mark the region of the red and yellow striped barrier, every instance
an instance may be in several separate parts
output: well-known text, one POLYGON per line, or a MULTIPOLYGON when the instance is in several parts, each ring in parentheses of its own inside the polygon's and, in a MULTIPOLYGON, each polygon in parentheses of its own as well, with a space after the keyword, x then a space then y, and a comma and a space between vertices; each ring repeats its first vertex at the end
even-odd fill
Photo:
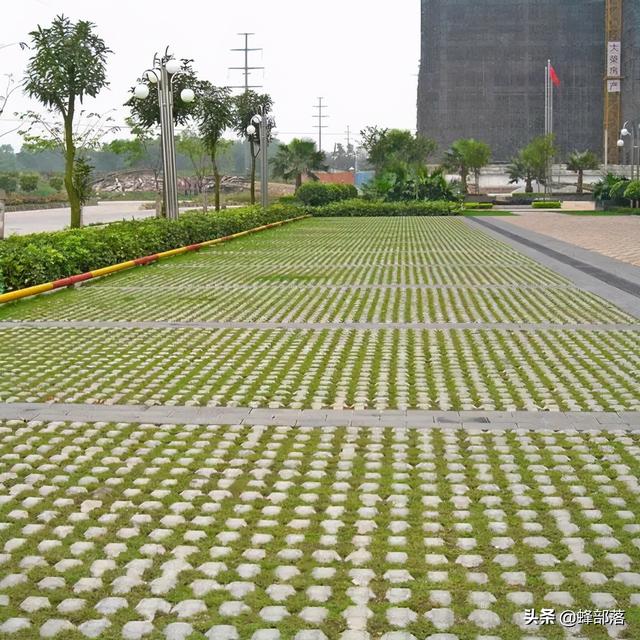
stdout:
POLYGON ((107 275, 137 266, 148 264, 157 260, 182 254, 221 243, 257 232, 276 227, 310 217, 308 214, 294 218, 276 222, 226 236, 146 256, 61 279, 51 282, 13 291, 0 295, 0 304, 13 301, 53 290, 70 286, 83 281, 107 275))

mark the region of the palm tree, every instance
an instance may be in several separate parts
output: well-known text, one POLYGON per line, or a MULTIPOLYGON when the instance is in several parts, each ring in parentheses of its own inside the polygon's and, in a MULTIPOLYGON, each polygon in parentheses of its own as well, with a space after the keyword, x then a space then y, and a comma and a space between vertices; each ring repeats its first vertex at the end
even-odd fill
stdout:
POLYGON ((295 179, 295 183, 296 189, 300 187, 302 183, 302 176, 309 174, 310 171, 324 168, 324 153, 316 150, 315 142, 308 140, 294 138, 288 145, 281 144, 272 160, 273 174, 286 180, 295 179))
POLYGON ((520 154, 513 159, 507 170, 510 179, 509 182, 511 184, 516 183, 522 180, 525 181, 525 193, 533 193, 533 189, 532 182, 534 178, 534 169, 523 155, 521 152, 520 154))
POLYGON ((460 173, 463 193, 468 193, 467 180, 469 172, 473 172, 475 180, 476 192, 478 194, 480 189, 479 185, 481 169, 488 164, 491 155, 491 151, 488 145, 482 142, 472 139, 461 139, 454 142, 450 150, 445 153, 444 167, 460 173))
POLYGON ((567 169, 578 174, 577 193, 582 195, 583 189, 584 171, 598 169, 599 167, 599 162, 597 157, 593 152, 589 151, 580 152, 575 151, 568 157, 567 164, 567 169))

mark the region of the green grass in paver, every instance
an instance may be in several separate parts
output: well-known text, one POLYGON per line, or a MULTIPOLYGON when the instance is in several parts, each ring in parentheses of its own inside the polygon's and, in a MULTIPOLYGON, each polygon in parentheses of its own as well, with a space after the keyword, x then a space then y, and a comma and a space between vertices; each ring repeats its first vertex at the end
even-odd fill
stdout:
MULTIPOLYGON (((518 620, 527 608, 626 610, 625 639, 640 636, 640 435, 621 432, 435 430, 83 423, 0 421, 0 636, 21 618, 30 627, 10 637, 32 640, 51 619, 70 622, 63 635, 71 640, 87 637, 87 621, 104 620, 103 640, 127 638, 133 622, 149 621, 149 639, 163 639, 166 626, 179 620, 191 626, 189 638, 200 638, 217 625, 232 625, 243 640, 259 629, 278 628, 282 638, 293 639, 299 630, 320 629, 332 640, 348 629, 364 628, 375 638, 401 629, 423 639, 442 631, 467 640, 483 634, 516 640, 535 631, 518 620), (106 612, 107 598, 122 598, 120 610, 106 612), (224 614, 232 600, 242 609, 237 617, 224 614), (180 617, 186 601, 192 601, 194 614, 180 617), (160 608, 156 615, 144 613, 149 604, 160 608), (483 615, 491 628, 478 626, 483 615)), ((609 637, 602 626, 584 624, 580 637, 600 640, 609 637)), ((560 626, 542 628, 540 636, 552 640, 564 637, 560 626)))
POLYGON ((640 363, 639 335, 631 331, 597 332, 570 329, 513 331, 491 329, 492 323, 631 324, 637 320, 608 303, 571 285, 567 280, 458 219, 315 219, 235 241, 206 251, 123 273, 79 288, 0 308, 1 320, 168 321, 320 322, 334 325, 327 329, 180 329, 30 328, 3 330, 0 351, 8 375, 0 379, 0 401, 48 401, 289 407, 465 409, 636 410, 640 408, 637 373, 640 363), (476 330, 402 328, 340 329, 341 322, 391 323, 462 322, 487 323, 476 330))
POLYGON ((430 408, 455 409, 638 410, 639 406, 637 373, 640 368, 640 335, 632 331, 601 333, 578 331, 413 330, 414 340, 406 340, 407 330, 328 330, 324 331, 166 329, 161 330, 28 328, 3 330, 0 355, 5 373, 0 380, 0 402, 64 402, 222 406, 259 406, 304 408, 430 408), (406 383, 410 360, 414 372, 412 385, 406 383))

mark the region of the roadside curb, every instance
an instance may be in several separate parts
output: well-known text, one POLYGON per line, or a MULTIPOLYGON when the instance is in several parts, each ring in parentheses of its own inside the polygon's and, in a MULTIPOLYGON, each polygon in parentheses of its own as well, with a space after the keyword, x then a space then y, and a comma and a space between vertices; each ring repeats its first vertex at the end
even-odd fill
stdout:
POLYGON ((9 302, 62 288, 68 287, 87 280, 104 276, 134 267, 148 264, 164 258, 172 257, 218 244, 254 233, 277 227, 311 217, 309 214, 298 217, 272 223, 230 235, 157 253, 75 275, 50 282, 5 293, 0 295, 0 304, 9 302))

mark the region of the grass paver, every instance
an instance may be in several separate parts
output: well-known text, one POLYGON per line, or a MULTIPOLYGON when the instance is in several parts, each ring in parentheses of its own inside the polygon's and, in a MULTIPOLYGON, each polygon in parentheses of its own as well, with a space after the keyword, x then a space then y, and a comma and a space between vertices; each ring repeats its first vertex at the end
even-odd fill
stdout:
POLYGON ((576 636, 592 639, 639 637, 640 628, 640 435, 621 431, 434 429, 198 425, 85 422, 0 421, 0 636, 26 640, 44 636, 53 629, 71 640, 89 637, 118 640, 147 629, 146 638, 255 638, 272 628, 283 638, 352 638, 357 630, 371 638, 440 637, 468 640, 486 635, 511 640, 532 636, 553 640, 566 637, 560 625, 530 626, 523 623, 524 610, 625 610, 625 627, 584 624, 576 636))
POLYGON ((200 252, 113 276, 82 287, 0 308, 0 320, 15 323, 1 332, 0 360, 7 375, 0 378, 0 402, 59 402, 304 408, 615 411, 640 409, 640 346, 636 319, 479 230, 469 228, 463 221, 447 218, 364 218, 309 220, 200 252), (152 326, 72 327, 71 322, 180 322, 186 325, 169 329, 152 326), (189 325, 197 323, 231 323, 223 327, 189 325), (421 329, 430 322, 443 326, 421 329))

